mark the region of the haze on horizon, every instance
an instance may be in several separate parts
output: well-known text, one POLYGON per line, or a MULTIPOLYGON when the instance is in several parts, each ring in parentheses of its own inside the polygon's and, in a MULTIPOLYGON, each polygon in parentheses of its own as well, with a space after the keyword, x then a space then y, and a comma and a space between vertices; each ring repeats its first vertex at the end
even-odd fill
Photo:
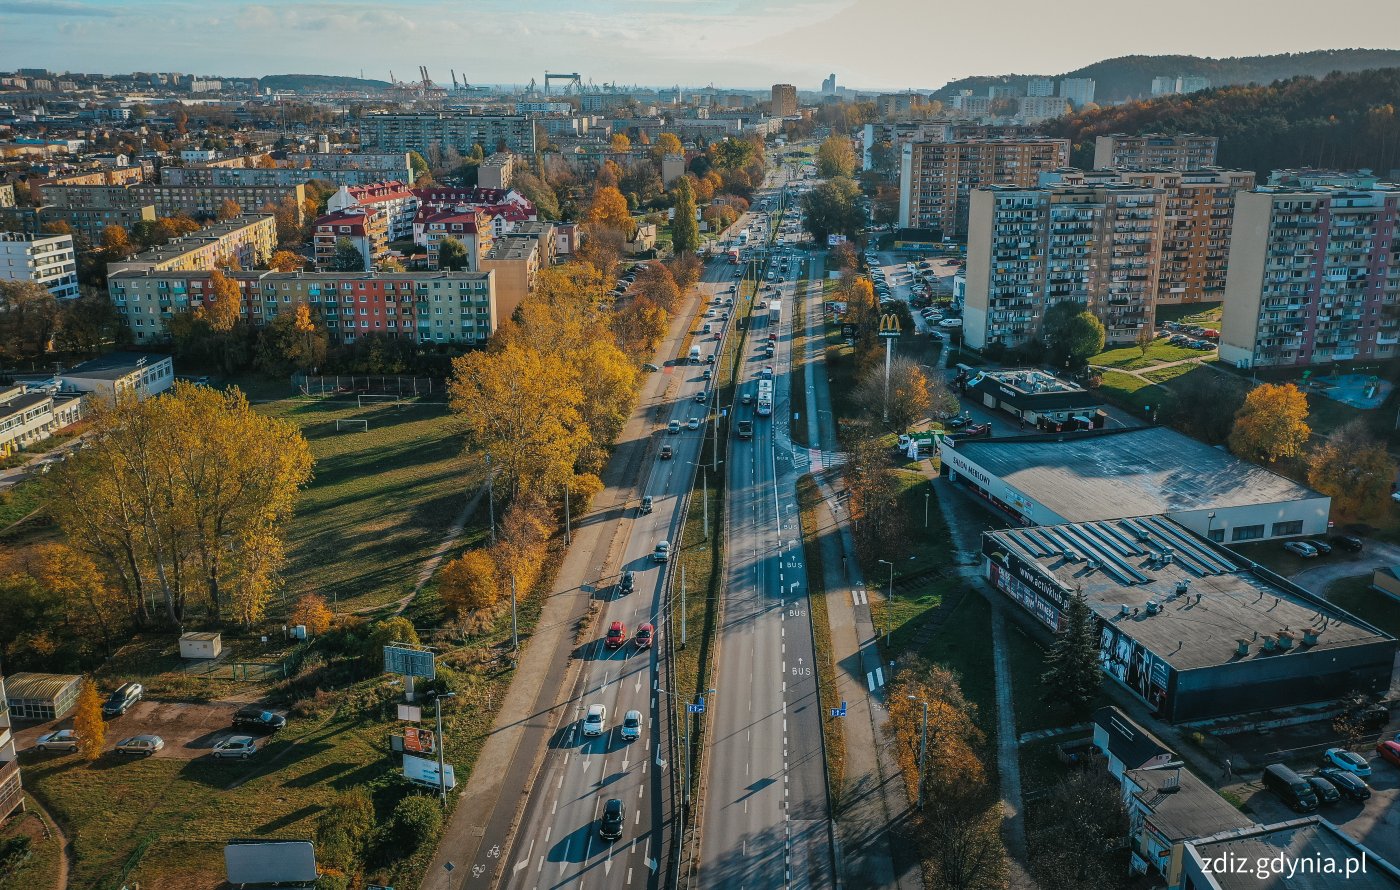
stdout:
POLYGON ((1389 0, 1331 0, 1323 10, 1305 0, 1275 0, 1266 19, 1250 0, 1178 0, 1166 15, 1158 4, 1068 0, 1052 8, 1025 0, 943 6, 922 0, 546 0, 384 0, 380 3, 315 0, 194 2, 190 0, 0 0, 0 56, 8 67, 36 67, 84 72, 173 71, 230 76, 306 73, 413 79, 421 63, 440 84, 449 82, 449 67, 476 83, 527 83, 549 71, 576 71, 597 83, 707 85, 760 89, 780 80, 811 91, 833 70, 842 85, 868 89, 934 89, 955 78, 975 74, 1024 73, 1056 74, 1116 55, 1174 53, 1221 57, 1357 47, 1400 47, 1400 20, 1389 0))

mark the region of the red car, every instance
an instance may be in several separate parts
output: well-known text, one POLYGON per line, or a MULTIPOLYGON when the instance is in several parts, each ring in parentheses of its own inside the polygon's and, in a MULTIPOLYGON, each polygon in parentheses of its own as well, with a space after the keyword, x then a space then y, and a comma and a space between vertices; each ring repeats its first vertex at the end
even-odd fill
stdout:
POLYGON ((649 623, 645 623, 638 627, 634 639, 635 646, 639 649, 647 649, 651 647, 654 641, 654 630, 653 625, 649 623))
POLYGON ((624 623, 615 620, 611 624, 604 641, 606 647, 610 649, 616 649, 624 645, 627 637, 624 623))
POLYGON ((1400 742, 1385 740, 1378 742, 1375 751, 1384 760, 1395 766, 1400 767, 1400 742))
POLYGON ((958 434, 957 438, 974 438, 991 436, 992 430, 990 424, 971 424, 963 428, 958 434))

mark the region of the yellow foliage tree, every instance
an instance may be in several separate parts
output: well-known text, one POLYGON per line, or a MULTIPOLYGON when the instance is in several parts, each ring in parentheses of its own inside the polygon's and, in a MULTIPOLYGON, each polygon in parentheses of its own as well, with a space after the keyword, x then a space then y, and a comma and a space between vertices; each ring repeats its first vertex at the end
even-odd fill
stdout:
POLYGON ((288 621, 292 626, 303 625, 310 635, 320 635, 330 628, 335 616, 323 597, 317 594, 305 594, 299 597, 290 614, 288 621))
POLYGON ((218 220, 227 220, 242 214, 242 207, 235 201, 231 199, 225 199, 219 204, 216 214, 218 220))
POLYGON ((1234 425, 1228 440, 1231 451, 1241 457, 1251 460, 1271 463, 1285 457, 1293 457, 1300 454, 1312 431, 1307 423, 1308 407, 1306 396, 1294 384, 1262 384, 1248 394, 1244 404, 1236 413, 1234 425))
POLYGON ((1308 482, 1316 490, 1331 497, 1334 507, 1341 515, 1361 519, 1369 518, 1389 508, 1390 485, 1396 476, 1396 463, 1391 458, 1384 444, 1371 435, 1362 421, 1353 421, 1331 435, 1308 455, 1308 482))
POLYGON ((287 250, 278 250, 273 255, 269 263, 269 267, 279 272, 292 272, 301 270, 305 264, 305 259, 297 253, 287 250))
POLYGON ((101 701, 96 684, 90 677, 83 677, 76 703, 73 721, 73 727, 78 737, 78 752, 82 759, 90 762, 95 760, 100 756, 105 745, 105 724, 101 710, 101 701))
POLYGON ((654 145, 656 150, 663 155, 676 155, 683 154, 684 150, 680 140, 674 133, 660 133, 654 145))
POLYGON ((631 152, 631 141, 625 134, 619 133, 614 133, 611 137, 610 147, 612 152, 619 153, 631 152))
POLYGON ((100 641, 106 654, 110 656, 114 643, 114 632, 121 626, 123 606, 121 595, 112 587, 89 555, 64 543, 44 543, 26 551, 25 568, 38 583, 57 597, 63 610, 65 618, 83 639, 100 641))
POLYGON ((459 618, 471 613, 492 608, 500 597, 500 582, 495 561, 487 550, 473 548, 445 565, 439 573, 438 586, 439 595, 444 604, 459 618))
POLYGON ((620 233, 625 237, 630 239, 636 229, 636 224, 631 216, 626 200, 615 186, 602 186, 595 191, 585 219, 586 225, 592 229, 609 229, 620 233))
POLYGON ((242 311, 241 291, 237 283, 217 268, 211 271, 205 295, 204 305, 196 310, 196 317, 207 318, 212 329, 221 332, 231 331, 241 319, 242 311))

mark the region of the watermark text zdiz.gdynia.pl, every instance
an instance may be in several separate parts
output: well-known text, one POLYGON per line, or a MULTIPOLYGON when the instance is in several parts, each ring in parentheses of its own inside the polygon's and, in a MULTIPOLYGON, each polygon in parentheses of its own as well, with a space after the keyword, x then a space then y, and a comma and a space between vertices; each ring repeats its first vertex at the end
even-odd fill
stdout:
POLYGON ((1302 856, 1247 857, 1229 853, 1202 859, 1203 870, 1210 874, 1251 875, 1260 880, 1265 880, 1279 876, 1291 879, 1296 875, 1336 875, 1347 879, 1367 873, 1367 855, 1363 851, 1360 857, 1302 856))

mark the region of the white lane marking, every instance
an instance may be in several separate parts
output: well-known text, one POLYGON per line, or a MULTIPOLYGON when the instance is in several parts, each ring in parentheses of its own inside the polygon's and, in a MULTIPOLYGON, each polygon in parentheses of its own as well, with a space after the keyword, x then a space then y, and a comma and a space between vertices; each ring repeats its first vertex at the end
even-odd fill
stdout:
POLYGON ((551 807, 551 814, 552 816, 556 814, 558 801, 556 798, 551 807))
POLYGON ((874 672, 867 672, 867 679, 868 689, 872 693, 875 689, 874 672))
POLYGON ((880 666, 875 669, 875 679, 878 686, 883 686, 885 682, 882 669, 880 666))
POLYGON ((552 831, 552 825, 546 827, 546 833, 544 839, 547 844, 551 835, 552 831))
POLYGON ((856 606, 868 603, 867 595, 865 591, 860 589, 856 589, 851 592, 853 603, 856 606))

